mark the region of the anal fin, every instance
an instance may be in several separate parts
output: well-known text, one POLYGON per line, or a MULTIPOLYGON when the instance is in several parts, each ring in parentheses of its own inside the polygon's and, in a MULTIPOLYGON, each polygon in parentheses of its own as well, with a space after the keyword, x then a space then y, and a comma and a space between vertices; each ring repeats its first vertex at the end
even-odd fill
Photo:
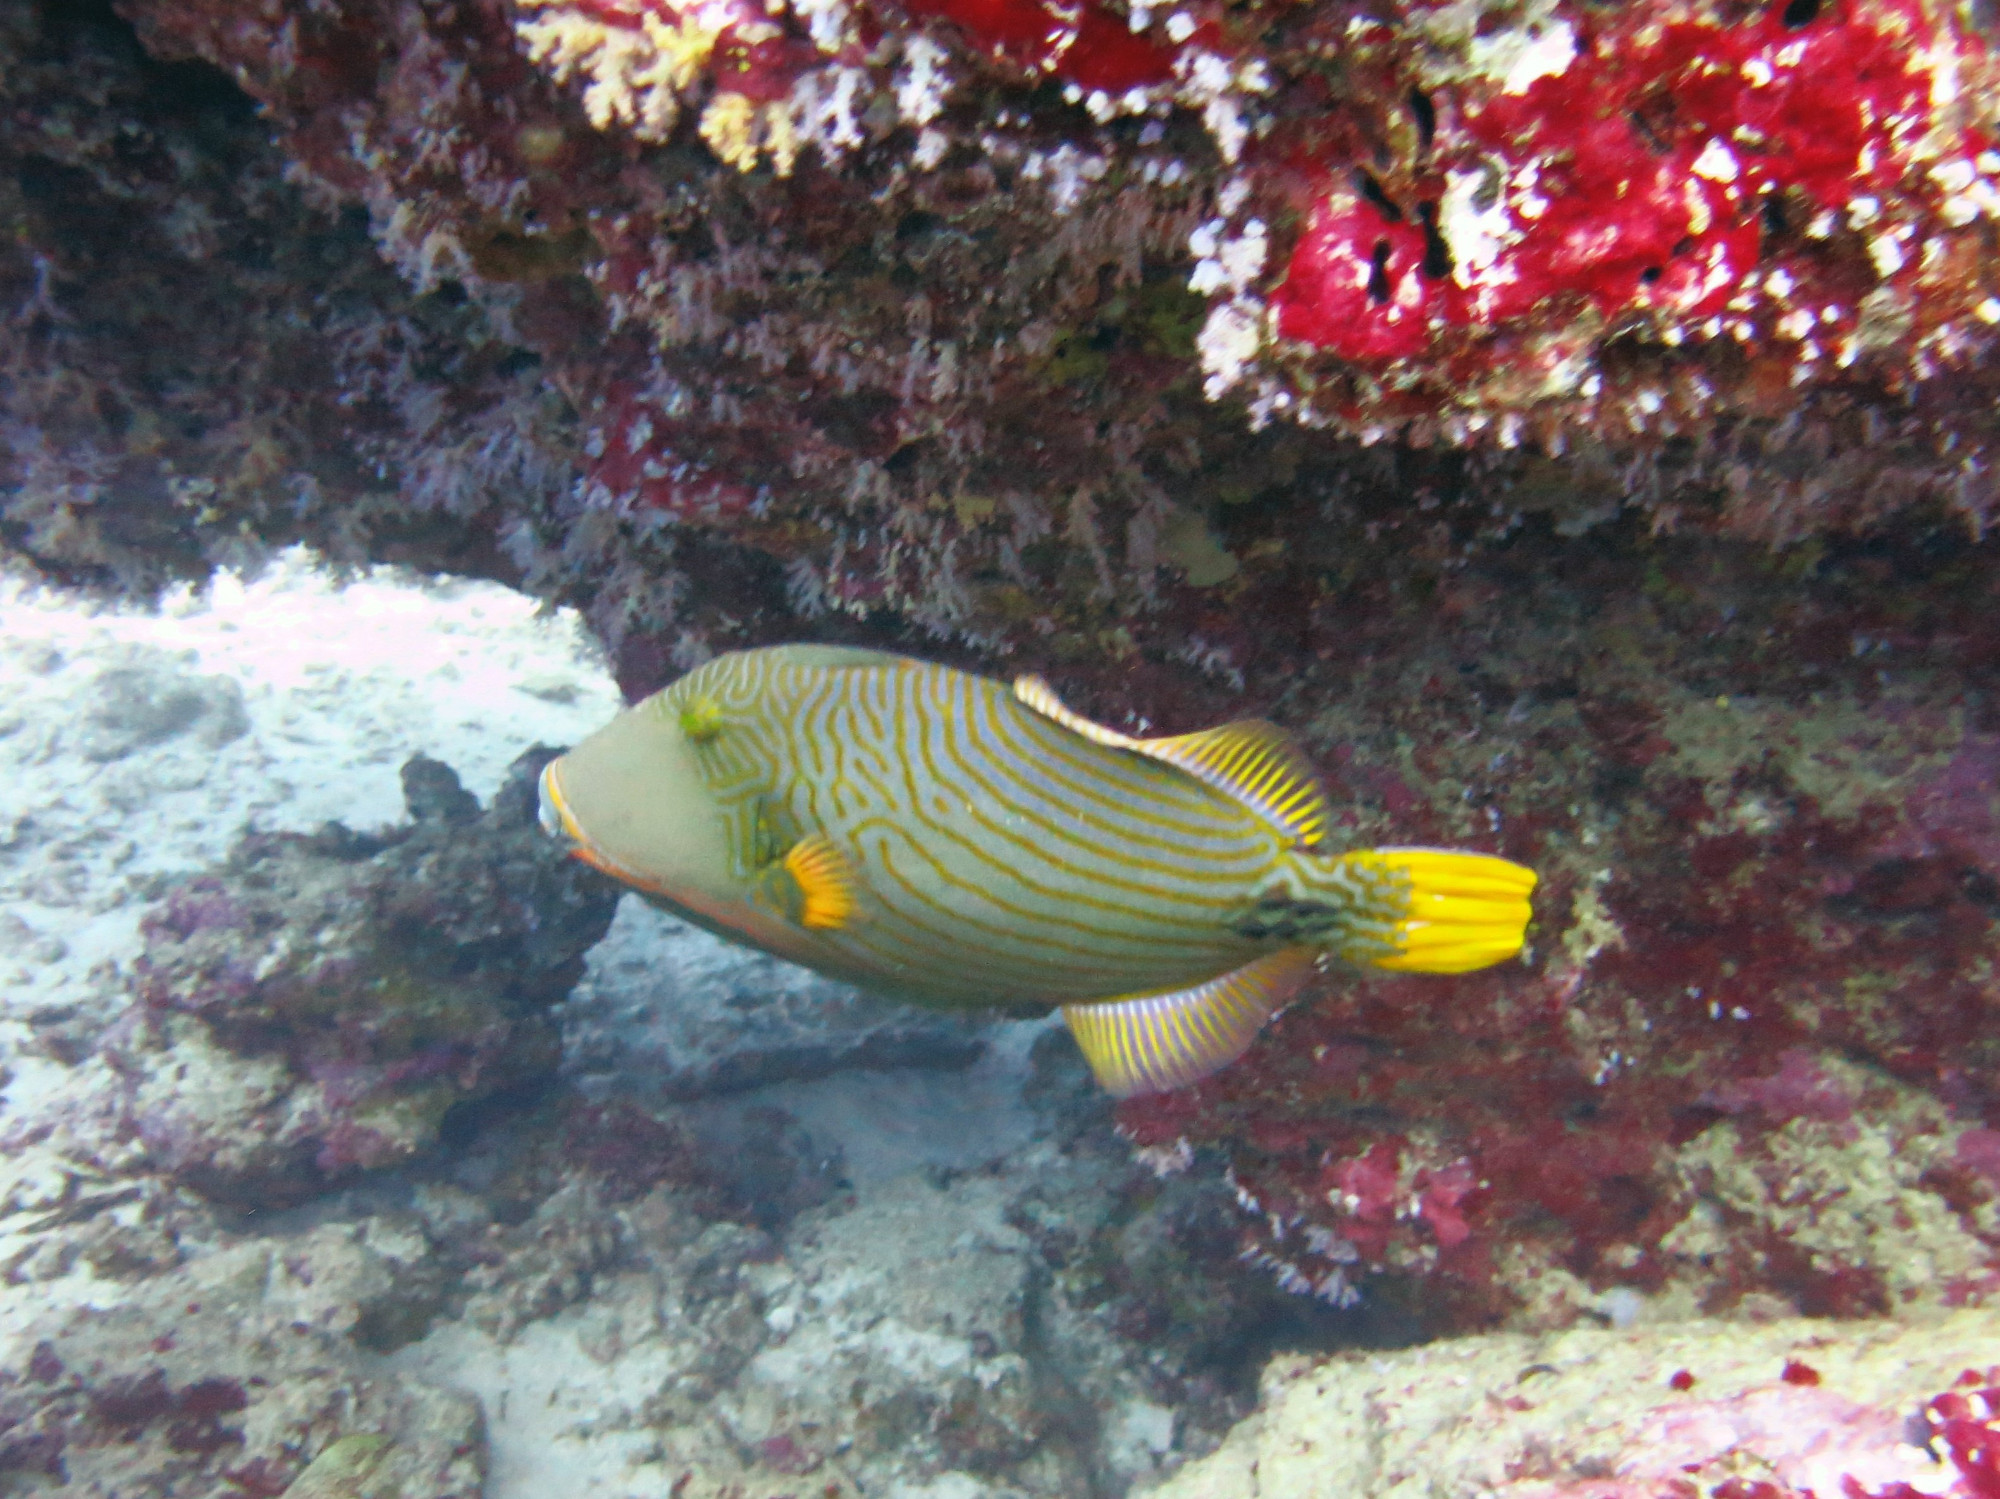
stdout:
POLYGON ((1242 1055, 1267 1019, 1288 1003, 1315 964, 1309 948, 1285 948, 1190 988, 1063 1007, 1062 1014, 1102 1087, 1120 1098, 1184 1087, 1218 1070, 1242 1055))

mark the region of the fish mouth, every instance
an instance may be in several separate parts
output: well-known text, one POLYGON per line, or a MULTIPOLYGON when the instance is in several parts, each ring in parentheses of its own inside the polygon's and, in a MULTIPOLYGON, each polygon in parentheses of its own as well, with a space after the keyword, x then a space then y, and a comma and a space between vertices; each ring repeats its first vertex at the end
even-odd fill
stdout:
POLYGON ((538 821, 543 832, 553 838, 565 838, 575 844, 583 844, 585 840, 563 798, 557 773, 559 757, 544 766, 538 779, 538 821))
POLYGON ((615 878, 643 889, 651 888, 645 881, 604 854, 584 832, 563 795, 558 770, 561 757, 546 764, 538 779, 538 821, 545 834, 566 842, 571 856, 615 878))

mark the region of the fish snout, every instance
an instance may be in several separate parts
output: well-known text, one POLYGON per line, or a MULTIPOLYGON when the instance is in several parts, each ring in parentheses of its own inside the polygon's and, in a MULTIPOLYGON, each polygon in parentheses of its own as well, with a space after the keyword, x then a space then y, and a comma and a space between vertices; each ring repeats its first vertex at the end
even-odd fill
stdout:
POLYGON ((594 840, 585 832, 564 794, 561 769, 569 757, 560 756, 543 767, 538 780, 538 821, 543 832, 565 843, 569 855, 615 878, 642 888, 653 888, 599 848, 594 840))

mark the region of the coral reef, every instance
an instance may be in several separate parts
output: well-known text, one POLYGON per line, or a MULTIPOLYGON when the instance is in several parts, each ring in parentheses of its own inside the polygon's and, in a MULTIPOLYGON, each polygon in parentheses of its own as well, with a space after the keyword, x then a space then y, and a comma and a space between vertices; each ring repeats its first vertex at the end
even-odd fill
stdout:
POLYGON ((483 335, 483 320, 440 297, 413 297, 375 255, 358 215, 314 209, 292 185, 249 100, 209 67, 149 60, 106 4, 12 6, 0 28, 7 124, 0 150, 0 209, 10 227, 0 275, 8 397, 0 425, 5 491, 0 534, 58 578, 144 593, 304 538, 343 561, 387 560, 411 546, 435 566, 477 570, 492 541, 469 524, 501 487, 523 496, 561 481, 531 440, 544 407, 506 349, 483 335), (426 516, 397 496, 393 521, 385 508, 396 463, 422 464, 435 479, 426 516))
MULTIPOLYGON (((1147 1160, 1239 1188, 1247 1258, 1329 1301, 1408 1307, 1435 1327, 1709 1310, 1904 1311, 1982 1300, 1993 1286, 2000 1126, 1989 953, 2000 896, 1990 519, 1994 67, 1977 10, 1888 0, 1459 7, 796 4, 448 0, 128 0, 145 57, 104 13, 80 25, 28 6, 5 22, 6 329, 5 537, 57 575, 137 587, 291 538, 504 576, 583 609, 635 691, 719 648, 790 635, 874 639, 1047 670, 1084 710, 1180 728, 1255 709, 1304 730, 1354 841, 1481 843, 1543 870, 1542 923, 1522 969, 1445 981, 1330 978, 1215 1082, 1120 1114, 1147 1160)), ((354 1064, 338 1038, 223 1068, 235 1116, 273 1121, 315 1067, 354 1064)), ((186 1062, 254 1048, 193 998, 162 990, 158 1022, 186 1062)), ((400 1155, 436 1123, 414 1105, 410 1124, 310 1142, 337 1166, 400 1155)), ((819 1040, 744 1060, 746 1082, 849 1065, 819 1040)), ((660 1044, 700 1092, 725 1078, 718 1049, 684 1033, 660 1044)), ((558 1305, 602 1268, 553 1254, 529 1277, 558 1305)))
MULTIPOLYGON (((630 1189, 567 1148, 549 1159, 554 1187, 525 1222, 468 1241, 481 1256, 462 1309, 388 1355, 387 1368, 423 1383, 453 1378, 493 1405, 506 1397, 521 1416, 493 1437, 495 1463, 513 1492, 572 1491, 579 1471, 623 1493, 755 1494, 809 1481, 811 1494, 909 1493, 1047 1495, 1120 1492, 1213 1445, 1242 1404, 1238 1381, 1261 1315, 1281 1327, 1285 1297, 1229 1263, 1226 1243, 1196 1253, 1161 1223, 1195 1206, 1186 1194, 1137 1176, 1103 1128, 1061 1150, 1041 1143, 972 1172, 914 1172, 804 1209, 767 1229, 714 1210, 697 1174, 630 1189), (1129 1288, 1145 1281, 1151 1294, 1201 1306, 1235 1297, 1236 1337, 1208 1347, 1130 1316, 1129 1288)), ((621 1132, 647 1126, 629 1112, 615 1122, 621 1132)))
POLYGON ((1323 511, 1380 482, 1363 442, 1439 443, 1411 491, 1580 524, 1631 503, 1660 525, 1782 540, 1949 512, 1978 527, 1989 511, 1990 341, 1991 65, 1978 15, 1904 0, 1500 10, 1085 4, 675 4, 662 0, 127 3, 154 60, 137 57, 109 14, 26 7, 8 24, 11 200, 7 537, 61 575, 137 586, 306 536, 337 557, 392 556, 504 576, 585 608, 635 691, 718 648, 804 633, 946 640, 1051 661, 1136 664, 1183 685, 1301 664, 1293 634, 1237 628, 1235 601, 1295 592, 1300 535, 1359 522, 1323 511), (278 400, 242 400, 252 371, 273 371, 278 400))
POLYGON ((1827 372, 1870 362, 1894 385, 1980 354, 2000 308, 1972 269, 2000 158, 1987 153, 1992 111, 1982 38, 1925 6, 1802 3, 1756 7, 1638 7, 1608 21, 1559 6, 1542 8, 1509 35, 1469 36, 1450 10, 1421 8, 1410 17, 1419 45, 1386 26, 1348 41, 1349 65, 1407 86, 1405 121, 1373 120, 1383 154, 1349 162, 1353 180, 1311 200, 1283 279, 1269 296, 1278 335, 1366 368, 1380 383, 1315 396, 1320 412, 1387 421, 1407 411, 1436 411, 1454 437, 1498 423, 1506 442, 1539 425, 1545 443, 1582 410, 1589 430, 1686 431, 1714 411, 1784 404, 1827 372))
POLYGON ((679 924, 627 914, 591 958, 588 995, 536 1011, 608 912, 528 827, 522 745, 602 713, 614 694, 574 628, 495 588, 378 575, 340 591, 298 565, 149 616, 6 592, 0 672, 10 713, 1 891, 24 915, 0 988, 0 1484, 9 1495, 217 1494, 515 1499, 859 1493, 1115 1495, 1213 1446, 1246 1403, 1265 1349, 1404 1330, 1287 1295, 1236 1257, 1219 1181, 1160 1178, 1134 1164, 1074 1049, 1036 1021, 903 1034, 883 1010, 832 992, 815 1026, 802 999, 764 1017, 746 1003, 764 970, 679 924), (351 1124, 438 1079, 377 1064, 431 1009, 384 1013, 342 957, 424 959, 456 952, 436 995, 457 1005, 479 979, 487 1020, 521 1027, 509 1059, 540 1066, 555 1025, 580 1038, 574 1087, 501 1095, 458 1075, 440 1150, 393 1134, 381 1165, 335 1174, 281 1155, 333 1069, 351 1124), (111 722, 178 725, 111 760, 90 758, 111 722), (342 809, 364 826, 390 817, 399 783, 409 816, 372 835, 297 832, 342 809), (246 992, 203 985, 210 959, 269 968, 246 992), (306 999, 310 974, 343 1018, 330 1036, 306 999), (414 945, 387 915, 415 908, 430 925, 414 945), (679 1026, 652 1017, 684 993, 694 1014, 679 1026), (441 756, 406 760, 413 735, 441 756))
MULTIPOLYGON (((0 1336, 0 1480, 23 1493, 131 1494, 205 1483, 252 1494, 315 1493, 351 1464, 369 1463, 367 1492, 385 1495, 515 1494, 680 1492, 715 1499, 811 1476, 816 1495, 938 1491, 1046 1496, 1120 1492, 1219 1442, 1265 1340, 1333 1327, 1233 1261, 1207 1188, 1136 1173, 1097 1109, 1095 1125, 966 1172, 933 1169, 771 1213, 773 1182, 699 1145, 685 1116, 569 1104, 469 1139, 456 1155, 379 1193, 330 1198, 297 1213, 230 1214, 128 1162, 109 1191, 16 1182, 3 1200, 8 1284, 51 1299, 0 1336), (77 1275, 89 1275, 87 1301, 63 1304, 77 1275)), ((1046 1104, 1090 1098, 1083 1071, 1062 1054, 1040 1086, 1046 1104)))
POLYGON ((1914 1326, 1785 1322, 1755 1327, 1725 1324, 1635 1332, 1577 1331, 1550 1338, 1495 1335, 1375 1357, 1277 1361, 1268 1372, 1259 1413, 1235 1430, 1219 1452, 1149 1492, 1161 1499, 1266 1499, 1310 1495, 1341 1499, 1408 1491, 1495 1493, 1513 1499, 1643 1499, 1700 1492, 1746 1499, 1789 1499, 1810 1494, 1978 1499, 1992 1491, 1996 1372, 1985 1364, 2000 1328, 1987 1312, 1960 1313, 1914 1326))
POLYGON ((318 835, 251 835, 222 867, 180 881, 145 919, 133 980, 139 1008, 107 1041, 110 1063, 128 1081, 118 1112, 152 1167, 215 1196, 261 1205, 313 1195, 354 1172, 404 1161, 432 1145, 450 1112, 498 1094, 544 1087, 555 1072, 559 1041, 550 1011, 583 972, 583 955, 608 929, 617 897, 608 880, 552 850, 535 823, 534 778, 553 751, 528 751, 485 813, 444 764, 418 756, 402 767, 412 823, 364 837, 333 824, 318 835))
POLYGON ((1596 543, 1469 564, 1414 594, 1393 566, 1353 557, 1354 599, 1314 633, 1326 665, 1290 692, 1314 740, 1353 842, 1484 843, 1543 872, 1529 954, 1520 967, 1443 981, 1335 975, 1270 1028, 1243 1064, 1194 1089, 1121 1107, 1122 1125, 1162 1165, 1191 1164, 1218 1146, 1255 1223, 1243 1249, 1294 1287, 1333 1299, 1403 1295, 1418 1282, 1425 1314, 1448 1324, 1501 1316, 1560 1324, 1582 1314, 1653 1317, 1695 1309, 1849 1314, 1977 1302, 1992 1291, 2000 1240, 1990 1144, 2000 1103, 1990 962, 1996 913, 1995 746, 1989 721, 1993 573, 1983 553, 1947 547, 1864 547, 1787 560, 1658 541, 1623 551, 1596 543))

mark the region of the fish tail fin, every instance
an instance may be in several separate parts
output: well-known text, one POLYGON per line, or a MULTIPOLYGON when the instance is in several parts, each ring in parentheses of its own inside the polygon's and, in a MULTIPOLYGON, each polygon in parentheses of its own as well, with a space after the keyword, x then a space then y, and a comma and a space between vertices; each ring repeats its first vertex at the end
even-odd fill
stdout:
POLYGON ((1351 921, 1337 946, 1342 956, 1394 972, 1464 973, 1506 960, 1521 952, 1532 911, 1530 897, 1539 879, 1533 870, 1491 855, 1425 848, 1389 847, 1352 852, 1332 861, 1350 896, 1351 921))
POLYGON ((1292 947, 1262 956, 1243 966, 1186 989, 1063 1006, 1063 1016, 1099 1083, 1117 1098, 1164 1091, 1191 1084, 1239 1058, 1271 1015, 1288 1003, 1317 960, 1310 948, 1292 947))
POLYGON ((852 864, 824 832, 814 832, 792 845, 780 862, 797 887, 800 897, 798 920, 805 927, 818 930, 840 929, 852 921, 856 908, 856 878, 852 864))

